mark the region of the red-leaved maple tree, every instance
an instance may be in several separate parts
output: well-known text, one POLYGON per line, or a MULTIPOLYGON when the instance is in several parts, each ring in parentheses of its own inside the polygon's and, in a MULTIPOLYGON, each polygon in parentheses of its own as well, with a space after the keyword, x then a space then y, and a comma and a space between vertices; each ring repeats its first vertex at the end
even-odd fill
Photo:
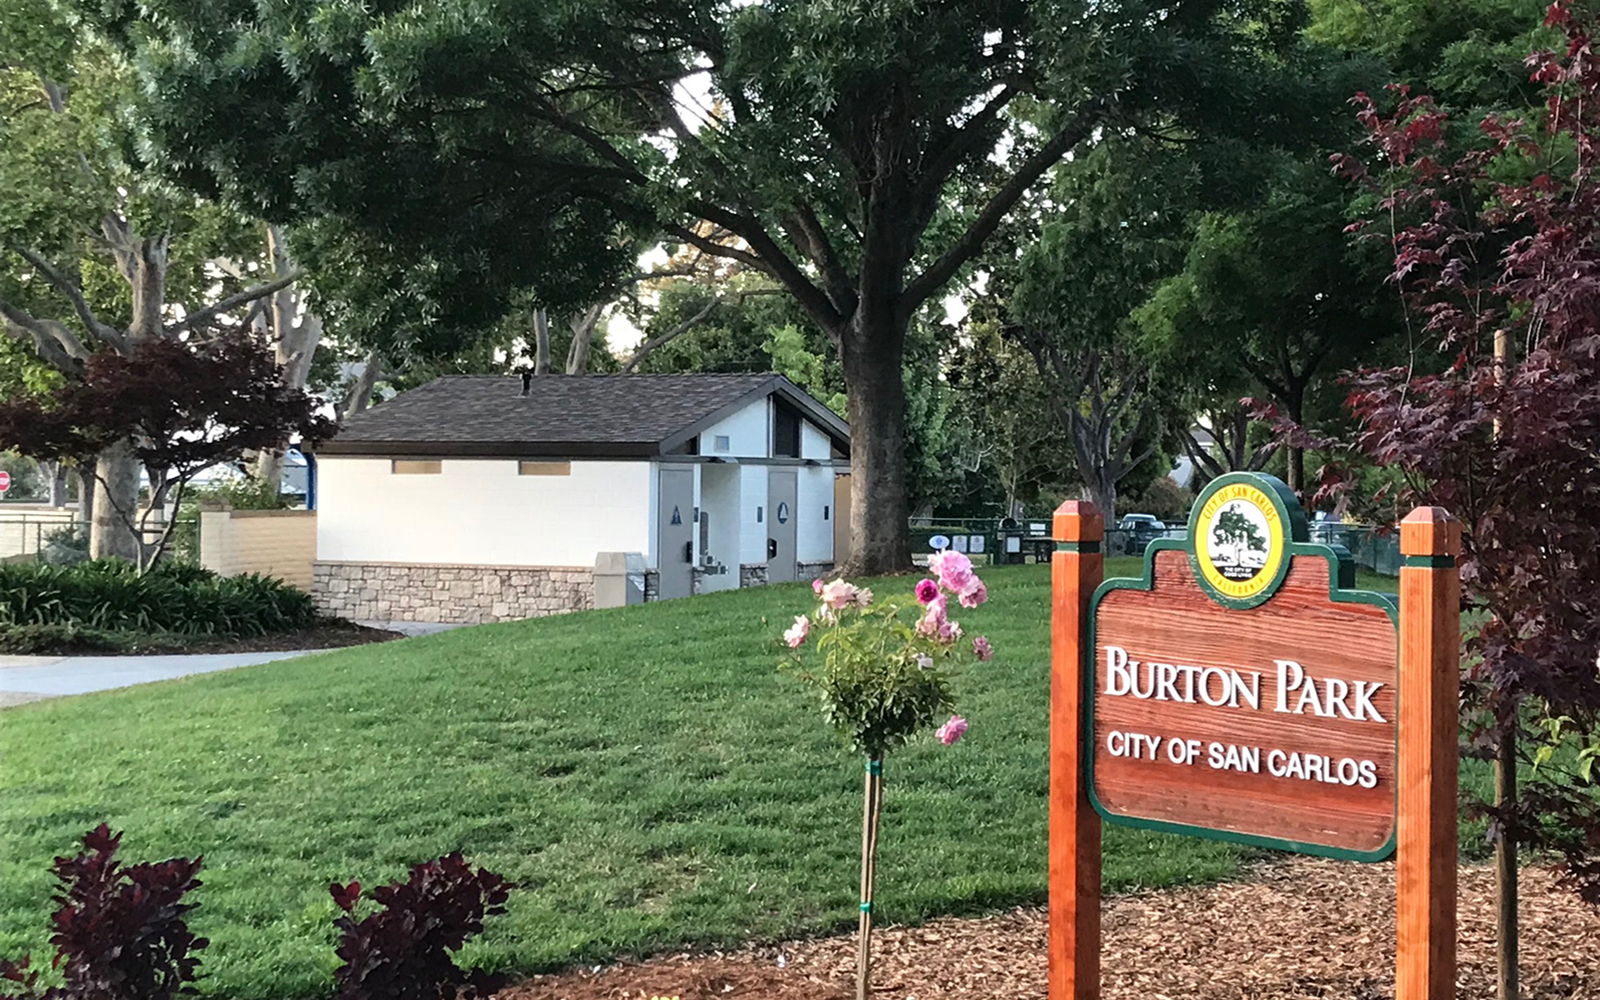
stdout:
MULTIPOLYGON (((0 403, 0 448, 11 448, 37 460, 61 461, 93 471, 94 457, 115 441, 129 440, 150 484, 140 508, 116 511, 137 537, 146 538, 153 513, 177 505, 187 483, 203 470, 295 438, 312 444, 333 434, 335 422, 318 413, 319 399, 285 383, 272 354, 243 332, 229 331, 202 343, 163 338, 140 341, 127 355, 103 351, 89 358, 82 377, 42 396, 0 403)), ((164 551, 175 523, 168 518, 145 549, 143 563, 150 566, 164 551)))
MULTIPOLYGON (((1496 760, 1505 776, 1495 803, 1481 804, 1495 841, 1553 851, 1563 858, 1567 881, 1589 901, 1600 906, 1600 501, 1600 168, 1600 61, 1593 47, 1598 21, 1569 3, 1552 3, 1546 21, 1566 32, 1566 50, 1530 56, 1533 79, 1545 85, 1547 102, 1537 122, 1489 117, 1464 154, 1447 115, 1431 99, 1398 89, 1399 105, 1389 113, 1364 94, 1357 99, 1375 156, 1368 162, 1342 157, 1338 167, 1377 189, 1395 250, 1393 275, 1414 317, 1442 353, 1439 363, 1353 373, 1349 404, 1361 427, 1352 445, 1362 457, 1399 473, 1401 507, 1417 503, 1440 505, 1464 522, 1462 577, 1470 609, 1462 706, 1469 753, 1496 760), (1519 793, 1514 783, 1519 762, 1526 778, 1519 793)), ((1334 462, 1324 483, 1324 496, 1351 483, 1334 462)))

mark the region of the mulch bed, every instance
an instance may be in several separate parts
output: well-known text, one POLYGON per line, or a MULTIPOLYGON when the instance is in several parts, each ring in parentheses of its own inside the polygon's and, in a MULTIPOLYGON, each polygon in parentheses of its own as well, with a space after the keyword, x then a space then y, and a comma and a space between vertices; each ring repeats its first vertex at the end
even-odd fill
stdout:
MULTIPOLYGON (((1394 867, 1297 859, 1259 864, 1242 883, 1140 893, 1109 899, 1104 909, 1103 996, 1108 1000, 1373 1000, 1394 996, 1394 867)), ((854 937, 841 937, 725 954, 677 956, 603 969, 532 978, 498 995, 501 1000, 633 1000, 657 996, 696 1000, 832 1000, 853 996, 854 937)), ((892 928, 876 935, 875 997, 879 1000, 1046 1000, 1045 917, 1041 910, 1018 910, 984 919, 939 919, 919 928, 892 928)), ((1522 987, 1524 1000, 1590 1000, 1600 996, 1600 917, 1541 870, 1527 869, 1522 877, 1522 987)), ((1489 869, 1475 866, 1461 872, 1458 999, 1494 997, 1493 886, 1489 869)))
POLYGON ((169 653, 219 653, 341 648, 405 638, 403 633, 363 626, 343 620, 332 620, 303 630, 263 635, 201 641, 178 646, 138 645, 125 651, 130 654, 169 653))
POLYGON ((306 629, 262 635, 221 638, 193 638, 171 635, 158 635, 147 638, 136 637, 111 644, 87 635, 82 641, 42 647, 29 646, 26 650, 8 650, 0 643, 0 654, 17 654, 39 656, 102 656, 235 653, 340 648, 404 638, 402 633, 363 626, 341 619, 330 619, 306 629))

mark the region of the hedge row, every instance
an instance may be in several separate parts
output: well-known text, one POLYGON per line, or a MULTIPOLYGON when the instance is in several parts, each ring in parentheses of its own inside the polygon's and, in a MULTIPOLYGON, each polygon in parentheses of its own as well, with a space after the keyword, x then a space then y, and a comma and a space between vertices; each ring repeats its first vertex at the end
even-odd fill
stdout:
POLYGON ((309 627, 318 617, 309 595, 279 580, 252 574, 225 578, 190 564, 163 564, 143 574, 120 560, 99 560, 68 567, 43 564, 0 565, 0 626, 59 626, 112 632, 169 633, 186 636, 254 636, 309 627))

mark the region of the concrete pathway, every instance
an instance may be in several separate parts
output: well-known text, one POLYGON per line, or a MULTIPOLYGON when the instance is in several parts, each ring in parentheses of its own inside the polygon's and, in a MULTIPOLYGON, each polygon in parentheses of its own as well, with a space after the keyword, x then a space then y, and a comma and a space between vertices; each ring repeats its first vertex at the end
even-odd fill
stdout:
POLYGON ((355 623, 366 627, 398 632, 407 637, 426 636, 469 626, 449 623, 430 623, 388 620, 358 620, 355 623))
POLYGON ((258 664, 305 655, 322 650, 288 650, 267 652, 131 656, 0 656, 0 708, 43 698, 92 692, 258 664))

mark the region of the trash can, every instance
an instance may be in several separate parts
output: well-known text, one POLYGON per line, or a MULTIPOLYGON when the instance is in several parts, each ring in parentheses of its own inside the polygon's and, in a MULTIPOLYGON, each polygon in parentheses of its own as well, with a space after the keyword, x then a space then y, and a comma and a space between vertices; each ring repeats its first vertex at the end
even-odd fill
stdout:
POLYGON ((619 607, 644 603, 646 567, 644 556, 640 553, 602 552, 597 554, 594 575, 595 608, 619 607))

